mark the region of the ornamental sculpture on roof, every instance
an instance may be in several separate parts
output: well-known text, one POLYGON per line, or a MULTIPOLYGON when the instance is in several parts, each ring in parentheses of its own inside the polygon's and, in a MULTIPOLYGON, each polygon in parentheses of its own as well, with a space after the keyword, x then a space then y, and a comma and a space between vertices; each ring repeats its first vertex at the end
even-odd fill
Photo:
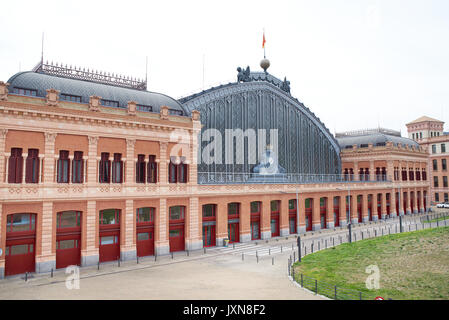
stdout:
POLYGON ((284 77, 284 80, 281 85, 281 89, 286 92, 290 94, 290 81, 288 81, 287 82, 286 77, 284 77))
POLYGON ((248 65, 246 69, 243 69, 239 67, 237 68, 238 74, 237 78, 237 82, 249 82, 252 80, 250 76, 250 68, 248 65))

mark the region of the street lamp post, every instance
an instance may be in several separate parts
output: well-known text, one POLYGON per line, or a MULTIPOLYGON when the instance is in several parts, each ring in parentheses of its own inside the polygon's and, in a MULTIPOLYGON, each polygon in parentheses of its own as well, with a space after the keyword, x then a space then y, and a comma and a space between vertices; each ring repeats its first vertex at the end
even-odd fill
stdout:
MULTIPOLYGON (((352 243, 352 229, 351 212, 351 204, 350 187, 348 183, 347 187, 348 195, 348 202, 349 218, 347 215, 347 221, 349 236, 349 242, 352 243)), ((345 190, 343 189, 337 188, 337 190, 345 190)))

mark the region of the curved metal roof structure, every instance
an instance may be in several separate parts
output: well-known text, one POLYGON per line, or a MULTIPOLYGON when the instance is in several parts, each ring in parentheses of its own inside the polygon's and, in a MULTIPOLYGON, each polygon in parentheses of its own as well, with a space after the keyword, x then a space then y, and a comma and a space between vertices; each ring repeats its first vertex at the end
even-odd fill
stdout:
POLYGON ((81 103, 89 103, 89 97, 93 95, 99 96, 103 99, 108 100, 117 101, 120 108, 126 108, 129 101, 134 101, 142 105, 151 106, 153 112, 160 112, 160 106, 168 106, 171 110, 182 111, 182 115, 187 115, 186 111, 180 103, 174 99, 166 95, 158 93, 121 87, 88 81, 79 80, 61 77, 30 71, 20 72, 14 75, 8 80, 10 92, 14 92, 14 88, 31 89, 37 90, 37 97, 46 97, 46 90, 52 88, 60 91, 60 94, 72 95, 81 97, 81 103))
POLYGON ((400 145, 403 146, 414 146, 419 149, 419 144, 413 140, 408 138, 393 135, 389 135, 384 133, 379 132, 365 135, 356 136, 352 136, 337 138, 337 140, 341 148, 342 149, 349 148, 356 144, 358 148, 363 147, 367 147, 369 143, 374 145, 372 146, 380 146, 384 145, 388 142, 392 142, 396 146, 400 145))
MULTIPOLYGON (((229 131, 240 130, 247 133, 251 128, 258 136, 261 129, 263 135, 257 137, 257 143, 242 143, 244 157, 240 163, 237 159, 237 145, 222 143, 220 156, 225 155, 226 163, 202 163, 198 165, 199 183, 208 183, 217 176, 225 177, 232 176, 234 180, 240 175, 243 181, 250 175, 256 163, 252 160, 264 153, 265 142, 269 145, 274 144, 278 155, 279 165, 284 168, 288 174, 293 176, 288 179, 294 180, 293 175, 330 175, 339 174, 341 170, 340 149, 338 142, 316 115, 289 93, 289 84, 286 80, 282 81, 268 74, 256 73, 248 73, 246 78, 237 82, 214 87, 179 100, 188 112, 195 110, 200 111, 201 122, 203 126, 199 151, 201 155, 209 150, 206 131, 212 129, 220 133, 220 137, 226 137, 229 131), (275 135, 271 136, 272 129, 275 135), (268 131, 270 136, 268 142, 268 131)), ((221 149, 218 144, 216 148, 221 149)))

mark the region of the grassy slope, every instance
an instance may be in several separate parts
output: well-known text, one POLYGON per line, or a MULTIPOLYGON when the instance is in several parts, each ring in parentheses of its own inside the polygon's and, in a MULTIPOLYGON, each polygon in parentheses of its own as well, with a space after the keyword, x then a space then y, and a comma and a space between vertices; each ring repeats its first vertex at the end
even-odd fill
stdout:
POLYGON ((299 280, 299 273, 339 287, 362 291, 364 298, 373 298, 380 295, 385 298, 400 299, 449 299, 449 227, 445 227, 391 235, 357 242, 350 244, 345 244, 309 255, 303 258, 301 263, 295 263, 295 273, 299 280), (380 290, 368 290, 365 285, 365 281, 369 274, 364 269, 370 265, 377 265, 380 270, 380 290))

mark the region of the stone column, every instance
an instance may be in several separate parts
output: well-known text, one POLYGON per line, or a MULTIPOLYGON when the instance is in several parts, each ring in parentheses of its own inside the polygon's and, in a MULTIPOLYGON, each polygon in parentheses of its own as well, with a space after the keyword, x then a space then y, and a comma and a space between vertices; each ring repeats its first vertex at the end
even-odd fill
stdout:
POLYGON ((354 173, 354 181, 358 181, 360 180, 359 177, 359 169, 358 162, 354 162, 354 169, 353 167, 354 173))
POLYGON ((370 162, 370 172, 369 177, 370 181, 374 181, 376 180, 375 173, 375 169, 374 162, 372 159, 370 162))
POLYGON ((358 224, 358 220, 357 203, 357 198, 358 194, 354 193, 355 194, 351 193, 351 204, 350 211, 351 223, 354 224, 358 224))
MULTIPOLYGON (((45 148, 44 152, 45 156, 44 161, 44 169, 43 173, 44 179, 44 183, 49 184, 54 184, 55 164, 55 141, 57 134, 50 132, 45 132, 45 148)), ((26 171, 25 169, 24 167, 24 171, 26 171)))
POLYGON ((262 202, 262 209, 260 221, 261 225, 261 239, 263 240, 272 238, 271 237, 271 205, 270 201, 268 197, 264 196, 262 202))
POLYGON ((160 158, 158 171, 159 173, 159 181, 158 181, 161 185, 165 185, 168 184, 168 172, 167 165, 168 167, 167 159, 168 161, 167 155, 168 143, 166 142, 161 141, 160 144, 160 158))
POLYGON ((251 241, 251 237, 250 216, 250 202, 248 201, 243 201, 245 202, 241 202, 240 209, 239 221, 240 235, 240 242, 247 242, 251 241))
POLYGON ((348 224, 346 216, 346 194, 341 194, 339 198, 340 204, 339 202, 340 218, 340 226, 343 227, 347 225, 348 224))
MULTIPOLYGON (((52 269, 56 269, 56 253, 53 247, 53 202, 45 201, 43 203, 43 207, 41 221, 41 233, 36 236, 41 238, 41 241, 36 241, 36 244, 40 246, 40 255, 36 255, 36 273, 50 272, 52 269)), ((35 251, 39 252, 39 250, 35 251)))
POLYGON ((226 238, 228 238, 228 225, 227 208, 227 204, 223 202, 220 201, 216 206, 216 245, 219 246, 223 246, 225 237, 226 238))
MULTIPOLYGON (((361 198, 362 204, 362 222, 364 223, 369 222, 368 207, 368 194, 362 194, 362 200, 361 198)), ((377 214, 377 209, 376 212, 377 214)), ((373 198, 372 200, 374 200, 373 198)), ((372 212, 371 213, 372 215, 372 212)))
POLYGON ((135 168, 136 166, 134 158, 135 139, 126 139, 126 170, 125 174, 126 178, 126 184, 135 184, 136 179, 135 176, 135 168))
POLYGON ((414 188, 414 196, 413 200, 414 208, 413 214, 417 214, 418 212, 418 199, 417 188, 414 188))
POLYGON ((88 148, 87 172, 87 179, 88 185, 95 185, 98 183, 97 166, 97 161, 98 163, 97 156, 97 149, 99 137, 97 136, 89 136, 88 139, 89 143, 88 148))
POLYGON ((170 253, 169 245, 169 236, 167 227, 168 225, 168 217, 167 198, 160 198, 159 207, 159 211, 156 215, 155 234, 155 255, 165 255, 170 253))
POLYGON ((303 234, 306 233, 305 214, 305 196, 301 194, 299 194, 298 197, 298 201, 297 205, 298 210, 297 219, 297 230, 299 234, 303 234))
MULTIPOLYGON (((387 216, 387 201, 386 196, 387 194, 383 192, 382 194, 381 192, 381 216, 382 220, 385 220, 387 216)), ((390 209, 391 211, 391 204, 390 202, 390 209)), ((390 197, 390 201, 391 201, 391 195, 390 197)))
POLYGON ((423 202, 424 196, 424 191, 421 187, 420 190, 420 195, 418 199, 418 200, 420 204, 420 212, 418 213, 424 213, 424 200, 423 202))
POLYGON ((411 204, 410 189, 407 188, 405 192, 406 192, 407 196, 406 201, 406 208, 404 209, 406 214, 408 215, 411 214, 411 204))
POLYGON ((192 114, 193 130, 191 135, 190 152, 190 156, 191 160, 188 167, 189 180, 187 181, 191 184, 197 184, 197 177, 198 179, 197 171, 197 167, 199 160, 201 163, 201 159, 198 159, 198 136, 201 129, 201 123, 199 120, 199 112, 195 110, 192 112, 198 112, 198 114, 192 114))
POLYGON ((201 249, 203 246, 202 234, 202 230, 199 226, 201 222, 201 209, 199 205, 199 197, 191 197, 189 200, 189 210, 188 217, 186 217, 187 223, 188 232, 188 236, 186 239, 186 250, 194 250, 201 249))
POLYGON ((334 197, 331 193, 330 195, 327 199, 327 205, 326 224, 328 229, 334 228, 335 224, 334 219, 334 197))
POLYGON ((6 129, 0 129, 0 183, 6 181, 5 178, 7 170, 6 166, 7 157, 5 154, 5 148, 6 138, 8 130, 6 129))
POLYGON ((390 199, 390 218, 393 218, 398 216, 398 213, 396 209, 396 189, 394 188, 393 187, 390 191, 391 196, 390 199))
POLYGON ((135 260, 137 256, 136 248, 136 244, 134 241, 135 223, 136 219, 134 211, 134 201, 131 199, 127 199, 125 202, 125 214, 123 218, 122 216, 121 223, 121 235, 122 239, 120 247, 120 258, 122 261, 131 260, 135 260))
POLYGON ((320 216, 320 196, 315 196, 317 197, 313 197, 312 212, 312 230, 315 231, 319 230, 321 229, 320 216))
POLYGON ((83 227, 82 240, 81 261, 81 265, 84 266, 96 265, 99 260, 99 244, 97 240, 99 237, 99 225, 98 216, 96 208, 96 201, 87 201, 87 212, 83 214, 82 221, 83 227))
POLYGON ((280 205, 280 215, 279 219, 280 229, 280 236, 288 236, 289 234, 289 200, 286 196, 281 200, 280 205))

